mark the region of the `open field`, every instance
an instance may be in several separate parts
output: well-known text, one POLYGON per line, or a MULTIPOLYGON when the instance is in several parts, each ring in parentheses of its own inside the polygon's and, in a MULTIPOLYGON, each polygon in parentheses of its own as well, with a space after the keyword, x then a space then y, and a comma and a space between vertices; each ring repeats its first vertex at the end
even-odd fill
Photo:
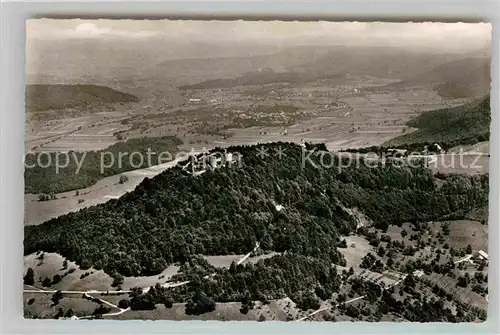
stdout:
POLYGON ((476 144, 473 145, 461 146, 456 147, 449 150, 450 153, 459 153, 461 152, 469 154, 489 154, 490 152, 490 144, 489 140, 484 142, 480 142, 476 144))
POLYGON ((218 303, 215 310, 201 315, 185 315, 185 304, 178 303, 174 304, 172 308, 167 308, 163 305, 156 305, 156 309, 152 311, 129 311, 118 316, 110 317, 106 319, 127 320, 174 320, 178 321, 185 320, 200 320, 233 321, 265 321, 286 321, 297 316, 299 312, 294 308, 294 304, 289 298, 272 301, 266 305, 256 301, 255 307, 246 314, 240 312, 241 303, 237 302, 222 303, 218 303))
POLYGON ((336 149, 377 145, 399 135, 406 129, 405 122, 423 111, 462 104, 465 99, 444 100, 432 89, 420 88, 406 92, 380 93, 358 93, 359 88, 386 84, 388 79, 373 77, 366 83, 366 78, 353 76, 340 82, 324 80, 314 83, 306 83, 291 87, 285 84, 235 87, 226 89, 190 90, 180 93, 172 90, 152 92, 141 97, 141 101, 124 104, 115 104, 106 110, 79 110, 77 115, 54 119, 28 121, 26 149, 30 151, 40 151, 95 150, 104 148, 119 140, 114 134, 119 133, 126 137, 175 135, 181 138, 185 144, 217 146, 219 140, 228 145, 282 140, 298 142, 302 140, 327 143, 328 149, 336 149), (291 124, 281 121, 274 126, 259 125, 248 128, 231 128, 231 122, 240 122, 244 120, 236 113, 233 118, 217 120, 213 117, 206 119, 202 116, 190 116, 189 111, 198 108, 207 108, 213 113, 215 109, 243 110, 250 121, 260 123, 259 117, 251 112, 252 106, 286 104, 294 105, 308 115, 304 120, 297 119, 291 124), (233 136, 222 138, 216 135, 198 131, 199 122, 204 122, 205 131, 214 127, 233 136), (192 103, 191 99, 201 99, 200 103, 192 103), (288 134, 283 135, 283 129, 287 129, 288 134))
POLYGON ((52 294, 45 294, 23 293, 24 313, 25 317, 52 318, 57 312, 60 307, 65 311, 72 309, 76 316, 80 316, 91 315, 100 304, 81 298, 81 295, 66 296, 62 299, 60 301, 58 305, 54 306, 51 300, 52 294), (34 302, 29 303, 30 299, 34 299, 34 302))
POLYGON ((347 264, 345 268, 353 267, 354 271, 359 271, 361 262, 363 257, 370 252, 374 253, 374 249, 369 243, 363 236, 352 235, 345 237, 347 244, 347 248, 340 248, 339 251, 343 254, 346 259, 347 264))
POLYGON ((414 231, 410 223, 403 224, 402 227, 390 226, 385 234, 389 236, 393 240, 403 242, 407 245, 415 246, 416 242, 410 239, 410 236, 415 233, 422 236, 422 238, 432 238, 442 233, 442 228, 443 224, 448 223, 450 227, 450 231, 449 235, 445 235, 447 244, 451 247, 456 248, 466 248, 469 243, 474 251, 483 250, 487 252, 488 248, 488 225, 475 220, 453 220, 455 221, 433 222, 428 223, 428 231, 414 231), (404 238, 402 235, 403 229, 406 233, 404 238))
MULTIPOLYGON (((129 298, 127 293, 117 293, 107 294, 107 292, 114 292, 117 288, 111 285, 113 279, 101 270, 90 269, 82 270, 72 262, 67 262, 66 267, 62 268, 65 258, 55 253, 41 253, 24 256, 24 267, 34 269, 34 285, 25 285, 23 296, 25 300, 25 312, 29 317, 44 318, 53 318, 61 308, 65 313, 69 310, 77 311, 76 316, 89 316, 100 305, 83 298, 81 294, 101 300, 101 305, 107 305, 116 309, 120 300, 129 298), (59 275, 63 278, 57 283, 42 287, 41 283, 44 278, 52 279, 55 275, 59 275), (51 298, 56 290, 62 291, 62 303, 55 305, 51 303, 51 298)), ((277 320, 285 314, 285 309, 289 315, 296 314, 292 311, 294 304, 289 299, 273 301, 268 305, 258 302, 254 309, 246 316, 241 317, 246 320, 255 320, 263 315, 270 320, 277 320), (274 314, 273 310, 279 314, 274 314)), ((178 273, 179 266, 171 265, 158 275, 134 277, 124 277, 123 283, 119 288, 126 292, 134 287, 140 287, 146 289, 158 283, 163 285, 174 275, 178 273)), ((232 310, 236 303, 217 304, 217 309, 213 315, 205 314, 202 319, 223 320, 234 320, 233 315, 225 315, 229 309, 234 315, 239 309, 232 310)), ((231 263, 244 259, 243 255, 229 256, 204 256, 206 260, 216 267, 228 267, 231 263)), ((185 315, 184 304, 175 304, 170 312, 162 305, 158 305, 154 312, 160 318, 167 317, 177 319, 170 314, 163 315, 163 313, 172 313, 180 316, 185 315)), ((242 263, 249 262, 255 263, 262 259, 271 257, 277 253, 271 253, 247 258, 242 263)), ((143 313, 139 311, 132 312, 121 310, 121 312, 127 312, 140 318, 143 313)), ((111 314, 105 318, 119 317, 112 309, 111 314)))
MULTIPOLYGON (((471 245, 473 250, 482 250, 486 252, 488 251, 488 226, 477 221, 465 220, 450 221, 450 233, 446 240, 450 247, 459 248, 465 248, 469 244, 471 245)), ((435 222, 430 225, 431 230, 435 233, 441 230, 439 222, 435 222)))

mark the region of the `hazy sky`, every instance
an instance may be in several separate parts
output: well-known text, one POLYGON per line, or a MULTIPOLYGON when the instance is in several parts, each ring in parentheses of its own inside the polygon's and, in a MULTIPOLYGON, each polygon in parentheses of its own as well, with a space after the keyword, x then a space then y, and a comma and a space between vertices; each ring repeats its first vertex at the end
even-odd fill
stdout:
POLYGON ((323 21, 305 22, 259 21, 198 21, 174 20, 69 20, 36 19, 26 22, 28 40, 52 40, 97 38, 132 39, 158 39, 211 42, 224 41, 256 41, 266 43, 289 44, 336 44, 359 45, 400 46, 420 46, 433 47, 445 50, 467 50, 487 47, 491 42, 491 25, 487 23, 438 23, 424 22, 420 23, 348 22, 327 22, 323 21))

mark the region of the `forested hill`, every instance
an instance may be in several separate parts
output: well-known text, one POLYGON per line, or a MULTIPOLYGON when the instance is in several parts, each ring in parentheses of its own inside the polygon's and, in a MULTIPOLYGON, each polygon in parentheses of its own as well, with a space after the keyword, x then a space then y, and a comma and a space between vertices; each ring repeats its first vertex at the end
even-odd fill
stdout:
POLYGON ((273 83, 278 83, 282 82, 299 84, 309 82, 316 81, 320 79, 339 79, 343 78, 343 75, 333 74, 328 74, 317 72, 275 72, 271 70, 267 70, 259 72, 250 72, 233 79, 217 79, 204 81, 191 85, 180 86, 179 89, 183 90, 196 89, 230 88, 237 86, 262 85, 273 83))
MULTIPOLYGON (((24 170, 25 184, 25 193, 44 193, 48 195, 89 187, 104 178, 132 170, 150 167, 149 163, 146 158, 141 161, 132 159, 127 155, 121 156, 122 153, 140 153, 143 157, 147 157, 148 150, 152 153, 168 152, 173 155, 178 151, 178 145, 182 145, 182 140, 174 136, 166 136, 162 137, 146 137, 130 139, 116 143, 102 150, 82 152, 72 151, 66 156, 57 152, 48 153, 44 152, 25 155, 26 166, 32 166, 24 170), (106 168, 100 171, 101 161, 105 164, 106 168), (58 162, 62 167, 57 169, 58 162)), ((158 155, 151 155, 151 166, 167 162, 166 156, 160 161, 158 155)))
POLYGON ((356 230, 356 220, 344 209, 358 207, 383 230, 390 224, 447 218, 462 218, 468 210, 485 206, 488 200, 488 176, 449 176, 437 183, 430 171, 424 168, 404 168, 387 166, 373 167, 351 165, 340 169, 338 160, 323 156, 324 167, 318 166, 322 156, 303 151, 302 147, 292 143, 275 143, 248 147, 232 147, 227 150, 239 152, 243 157, 241 167, 224 167, 195 176, 186 173, 179 167, 168 170, 151 179, 146 178, 135 190, 118 199, 50 220, 38 226, 25 227, 24 253, 28 254, 40 250, 57 252, 85 267, 104 268, 107 273, 119 272, 124 275, 142 275, 159 273, 172 262, 189 260, 195 254, 213 255, 242 254, 253 249, 258 240, 263 250, 285 251, 339 264, 345 263, 337 248, 342 236, 356 230))
POLYGON ((28 110, 39 111, 54 109, 71 108, 105 103, 132 102, 139 101, 136 96, 118 91, 106 86, 88 85, 58 85, 34 84, 26 86, 26 106, 28 110))
POLYGON ((458 107, 448 108, 425 112, 410 121, 406 124, 411 127, 418 128, 416 131, 400 136, 385 143, 384 146, 398 146, 406 144, 421 143, 427 142, 432 143, 437 142, 447 147, 462 144, 473 144, 481 141, 485 141, 489 140, 489 135, 491 118, 490 101, 489 93, 486 97, 458 107))

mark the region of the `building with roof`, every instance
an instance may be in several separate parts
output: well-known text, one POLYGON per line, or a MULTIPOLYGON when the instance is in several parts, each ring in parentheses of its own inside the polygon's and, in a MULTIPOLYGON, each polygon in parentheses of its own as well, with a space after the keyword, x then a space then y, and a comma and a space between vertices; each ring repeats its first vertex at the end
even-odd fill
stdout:
POLYGON ((483 250, 479 250, 478 253, 478 257, 481 259, 487 260, 489 259, 489 255, 485 252, 483 250))

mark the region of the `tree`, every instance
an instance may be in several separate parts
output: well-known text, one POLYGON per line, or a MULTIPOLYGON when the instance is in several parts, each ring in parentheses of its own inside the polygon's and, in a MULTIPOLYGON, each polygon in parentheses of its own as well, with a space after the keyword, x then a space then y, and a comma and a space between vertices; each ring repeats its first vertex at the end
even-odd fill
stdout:
POLYGON ((122 309, 126 309, 130 307, 130 300, 126 299, 121 299, 118 304, 118 307, 122 309))
POLYGON ((105 307, 105 306, 101 304, 93 311, 92 315, 100 315, 105 314, 111 311, 111 308, 105 307))
POLYGON ((392 267, 394 264, 394 262, 392 258, 388 258, 387 263, 386 261, 386 265, 390 268, 392 268, 392 267))
POLYGON ((166 308, 172 308, 173 306, 174 300, 170 297, 169 297, 165 299, 164 304, 166 308))
POLYGON ((67 269, 68 265, 68 261, 65 259, 63 262, 62 267, 63 269, 67 269))
POLYGON ((413 274, 409 273, 405 278, 403 282, 403 290, 408 293, 412 294, 414 291, 416 284, 415 278, 414 278, 413 274))
POLYGON ((45 278, 44 279, 42 283, 42 286, 46 287, 50 287, 52 283, 52 280, 47 277, 45 278))
POLYGON ((314 309, 318 309, 320 305, 319 301, 313 292, 306 290, 308 291, 298 292, 292 299, 296 304, 297 307, 303 310, 314 309))
POLYGON ((58 283, 62 280, 61 276, 58 274, 57 274, 53 276, 52 283, 50 284, 54 285, 58 283))
POLYGON ((55 315, 54 316, 55 319, 59 319, 59 318, 64 316, 64 313, 62 308, 59 308, 57 314, 55 315))
POLYGON ((112 282, 111 286, 114 287, 118 286, 123 284, 124 280, 124 278, 121 274, 117 273, 114 276, 113 282, 112 282))
POLYGON ((346 315, 351 317, 354 318, 358 318, 359 314, 359 310, 354 306, 352 305, 348 305, 346 308, 345 313, 346 315))
POLYGON ((472 287, 472 291, 473 291, 479 294, 483 294, 484 292, 484 290, 480 284, 474 284, 472 287))
POLYGON ((58 304, 61 299, 63 299, 63 295, 61 291, 59 290, 57 290, 52 296, 51 301, 52 301, 54 306, 58 304))
POLYGON ((70 308, 65 312, 64 317, 68 318, 72 318, 70 317, 74 316, 74 313, 72 309, 70 308))
POLYGON ((242 304, 240 310, 241 313, 243 314, 247 314, 249 311, 249 306, 246 304, 242 304))
POLYGON ((133 295, 130 301, 130 308, 133 310, 152 310, 156 308, 154 299, 152 295, 147 293, 138 295, 133 295))
POLYGON ((466 248, 466 253, 468 254, 472 254, 472 247, 469 243, 466 248))
POLYGON ((385 254, 385 250, 383 246, 379 246, 377 253, 380 257, 383 257, 385 254))
POLYGON ((32 268, 30 268, 32 267, 28 268, 27 272, 23 279, 25 285, 33 285, 34 283, 34 272, 32 268))
POLYGON ((186 314, 190 315, 195 314, 193 315, 198 315, 215 310, 216 304, 212 299, 206 296, 206 294, 201 291, 197 291, 193 297, 186 305, 186 314))
POLYGON ((450 224, 449 222, 445 222, 441 224, 441 228, 444 235, 446 236, 450 234, 450 224))
POLYGON ((391 242, 392 238, 391 240, 391 237, 388 235, 385 234, 381 236, 381 241, 384 242, 391 242))
POLYGON ((258 319, 259 322, 262 322, 266 321, 266 316, 265 318, 264 314, 261 314, 258 319))
POLYGON ((339 243, 338 247, 341 248, 347 248, 347 243, 345 239, 344 239, 339 243))
POLYGON ((468 278, 462 276, 458 278, 458 281, 457 286, 463 287, 467 287, 469 283, 469 282, 468 278))
POLYGON ((48 201, 50 200, 50 196, 45 194, 40 194, 38 197, 39 201, 48 201))
POLYGON ((31 305, 35 302, 35 298, 30 298, 27 303, 29 305, 31 305))
POLYGON ((322 286, 320 285, 315 288, 315 293, 319 298, 323 300, 327 300, 330 299, 332 294, 331 290, 326 289, 322 286))
POLYGON ((121 175, 119 178, 119 184, 123 184, 129 181, 128 177, 125 175, 121 175))
POLYGON ((361 268, 365 268, 367 269, 371 268, 374 264, 376 259, 374 255, 370 253, 368 253, 362 258, 362 262, 360 265, 361 268))

